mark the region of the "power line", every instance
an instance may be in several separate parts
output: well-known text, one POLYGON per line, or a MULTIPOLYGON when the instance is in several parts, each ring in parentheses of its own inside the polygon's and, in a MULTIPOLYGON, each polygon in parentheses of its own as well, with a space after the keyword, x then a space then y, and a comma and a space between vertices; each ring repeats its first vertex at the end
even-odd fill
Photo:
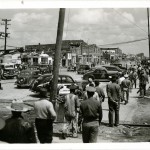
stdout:
POLYGON ((131 43, 143 41, 149 39, 147 38, 142 38, 144 39, 139 39, 131 41, 122 42, 118 43, 113 43, 109 44, 99 45, 97 46, 103 46, 116 45, 129 44, 131 43))
POLYGON ((113 8, 113 10, 124 18, 129 22, 136 26, 137 27, 141 30, 145 32, 147 35, 147 32, 139 26, 124 16, 118 11, 113 8))

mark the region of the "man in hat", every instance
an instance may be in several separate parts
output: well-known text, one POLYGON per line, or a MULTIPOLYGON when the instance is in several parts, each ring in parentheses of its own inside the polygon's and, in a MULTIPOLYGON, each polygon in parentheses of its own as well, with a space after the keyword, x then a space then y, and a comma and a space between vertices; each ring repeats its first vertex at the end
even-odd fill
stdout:
POLYGON ((72 129, 72 136, 76 138, 77 136, 78 118, 79 108, 79 104, 80 106, 79 100, 77 95, 75 95, 75 91, 77 87, 75 85, 71 85, 70 88, 70 93, 65 96, 65 102, 64 106, 65 110, 65 119, 66 123, 64 124, 62 133, 62 137, 65 139, 68 134, 69 136, 69 128, 71 125, 72 129))
POLYGON ((121 95, 121 91, 120 87, 117 83, 117 78, 116 76, 112 76, 111 80, 112 82, 113 83, 109 83, 106 88, 107 88, 108 101, 109 109, 109 126, 112 127, 114 126, 113 121, 113 114, 115 111, 115 126, 118 126, 119 124, 119 111, 120 105, 121 95))
POLYGON ((36 143, 35 132, 34 134, 34 129, 33 125, 24 119, 22 115, 23 112, 27 112, 28 110, 29 109, 25 108, 22 102, 16 102, 16 101, 12 103, 10 107, 6 107, 12 112, 12 116, 9 118, 5 120, 5 124, 3 128, 0 131, 0 140, 4 141, 8 143, 36 143))
POLYGON ((128 103, 129 99, 129 91, 130 91, 132 87, 132 83, 131 82, 128 78, 128 74, 126 74, 124 75, 125 79, 122 81, 121 85, 121 89, 123 93, 123 101, 125 101, 125 105, 128 103))
POLYGON ((95 143, 97 142, 98 132, 99 129, 98 128, 101 122, 102 118, 102 108, 100 103, 94 98, 93 97, 94 93, 96 90, 94 87, 90 86, 86 88, 87 92, 88 98, 87 100, 82 102, 80 107, 81 115, 83 119, 82 128, 82 135, 83 143, 95 143))

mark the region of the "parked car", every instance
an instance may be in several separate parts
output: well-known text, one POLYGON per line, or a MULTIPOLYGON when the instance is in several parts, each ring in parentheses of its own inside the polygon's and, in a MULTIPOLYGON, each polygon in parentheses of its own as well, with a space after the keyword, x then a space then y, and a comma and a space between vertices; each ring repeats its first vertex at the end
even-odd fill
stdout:
POLYGON ((35 70, 27 69, 28 70, 23 70, 19 73, 17 77, 17 81, 15 82, 15 86, 16 84, 18 88, 23 87, 29 87, 34 80, 39 77, 40 73, 40 71, 39 70, 35 70))
POLYGON ((82 64, 81 66, 80 64, 77 70, 78 75, 79 74, 83 74, 90 70, 90 66, 88 65, 86 65, 82 64))
POLYGON ((109 76, 116 75, 118 75, 118 71, 108 71, 106 68, 102 67, 94 67, 96 68, 91 71, 89 71, 83 75, 83 80, 87 80, 91 77, 92 77, 96 80, 103 81, 110 81, 109 78, 109 76))
POLYGON ((14 78, 16 76, 16 72, 15 65, 12 63, 1 63, 0 66, 2 70, 2 76, 5 78, 14 78))
MULTIPOLYGON (((30 86, 30 90, 35 93, 40 93, 41 95, 42 91, 46 91, 48 96, 49 93, 50 95, 49 91, 50 93, 50 84, 52 80, 53 79, 52 74, 46 74, 42 75, 38 78, 35 80, 34 81, 30 86)), ((58 80, 58 87, 62 86, 66 86, 68 89, 72 84, 76 84, 77 86, 77 83, 71 76, 67 75, 59 75, 58 80)))

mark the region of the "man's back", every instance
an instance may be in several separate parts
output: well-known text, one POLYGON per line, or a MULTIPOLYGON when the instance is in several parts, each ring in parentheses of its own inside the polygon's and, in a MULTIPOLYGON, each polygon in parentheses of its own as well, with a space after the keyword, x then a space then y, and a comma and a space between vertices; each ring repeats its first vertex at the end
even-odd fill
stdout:
MULTIPOLYGON (((121 92, 120 87, 117 83, 111 83, 107 85, 107 90, 108 98, 113 100, 114 101, 119 101, 121 96, 121 92)), ((123 82, 123 81, 122 80, 122 82, 123 82)))
POLYGON ((35 137, 34 130, 33 126, 22 118, 20 117, 12 117, 6 120, 6 124, 4 128, 2 129, 0 133, 1 135, 0 139, 9 143, 36 143, 36 141, 35 137))
POLYGON ((93 98, 91 98, 87 100, 82 102, 80 107, 82 115, 84 119, 84 122, 92 121, 98 119, 99 119, 100 122, 102 118, 102 109, 100 103, 92 97, 93 98))
POLYGON ((131 81, 127 79, 126 79, 122 81, 121 86, 123 88, 129 88, 131 85, 131 81))

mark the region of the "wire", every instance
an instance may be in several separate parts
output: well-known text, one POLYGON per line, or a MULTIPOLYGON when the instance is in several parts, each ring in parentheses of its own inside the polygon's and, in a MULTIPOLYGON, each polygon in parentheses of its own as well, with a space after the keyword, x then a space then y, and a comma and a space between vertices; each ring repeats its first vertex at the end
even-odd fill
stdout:
POLYGON ((141 41, 147 40, 149 38, 142 38, 144 39, 139 39, 131 41, 122 42, 118 43, 113 43, 109 44, 99 45, 97 46, 104 46, 115 45, 128 44, 141 41))
POLYGON ((137 27, 141 30, 145 32, 147 35, 147 32, 139 26, 124 16, 118 11, 113 8, 113 9, 115 12, 123 17, 128 21, 137 27))

